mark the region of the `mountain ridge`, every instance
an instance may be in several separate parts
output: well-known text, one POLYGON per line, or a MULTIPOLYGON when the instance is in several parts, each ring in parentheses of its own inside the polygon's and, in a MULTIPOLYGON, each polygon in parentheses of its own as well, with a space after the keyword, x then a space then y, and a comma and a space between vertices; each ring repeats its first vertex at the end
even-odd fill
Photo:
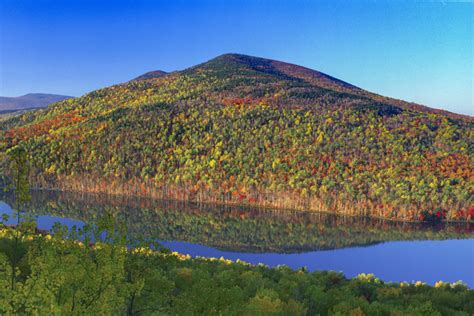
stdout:
POLYGON ((244 65, 248 65, 252 66, 257 60, 257 66, 253 70, 265 72, 265 66, 274 67, 283 74, 289 76, 307 81, 321 87, 330 89, 339 86, 343 92, 355 93, 384 102, 388 102, 400 107, 417 111, 421 111, 446 115, 453 118, 470 120, 474 120, 473 116, 453 112, 438 108, 434 108, 414 102, 410 102, 380 95, 366 90, 334 77, 322 72, 306 67, 287 62, 242 54, 232 53, 225 53, 198 65, 192 66, 179 71, 169 72, 158 70, 148 72, 132 80, 144 80, 163 77, 175 73, 187 73, 194 69, 198 69, 220 61, 229 62, 236 62, 244 65))
POLYGON ((275 65, 278 70, 285 69, 284 73, 288 75, 293 75, 298 78, 311 82, 311 77, 319 78, 323 78, 328 81, 351 90, 345 92, 353 92, 360 93, 383 100, 389 100, 409 109, 434 113, 444 114, 451 117, 474 120, 474 117, 469 115, 452 112, 442 109, 434 108, 413 102, 410 102, 380 95, 366 90, 334 77, 322 72, 306 67, 286 62, 241 54, 231 53, 226 53, 208 61, 209 63, 221 58, 226 59, 243 60, 247 59, 260 60, 265 61, 271 65, 275 65))
POLYGON ((0 111, 6 111, 28 109, 45 107, 51 104, 73 97, 69 96, 53 94, 39 93, 30 93, 17 97, 0 97, 0 111))

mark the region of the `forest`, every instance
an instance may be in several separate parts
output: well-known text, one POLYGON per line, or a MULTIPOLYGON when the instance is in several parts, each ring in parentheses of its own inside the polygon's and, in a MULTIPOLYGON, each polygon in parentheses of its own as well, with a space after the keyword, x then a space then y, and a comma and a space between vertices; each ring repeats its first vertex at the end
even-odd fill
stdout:
MULTIPOLYGON (((470 221, 474 218, 473 195, 473 156, 474 122, 472 117, 458 115, 376 95, 321 73, 294 65, 248 56, 229 54, 179 72, 152 74, 136 80, 94 91, 81 97, 59 102, 43 110, 34 111, 0 121, 0 163, 6 164, 8 152, 20 146, 28 152, 31 163, 30 179, 35 187, 69 191, 98 192, 193 201, 318 211, 413 221, 439 220, 470 221)), ((8 172, 3 168, 3 184, 9 184, 8 172)))

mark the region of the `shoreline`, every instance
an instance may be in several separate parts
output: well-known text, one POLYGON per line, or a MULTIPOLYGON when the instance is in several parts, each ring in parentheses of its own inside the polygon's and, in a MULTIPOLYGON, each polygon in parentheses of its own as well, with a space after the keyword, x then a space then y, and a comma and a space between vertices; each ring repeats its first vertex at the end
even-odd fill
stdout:
POLYGON ((199 201, 190 199, 166 198, 161 198, 145 195, 116 193, 91 191, 74 190, 46 187, 39 187, 35 186, 30 189, 34 191, 44 191, 77 194, 87 194, 97 196, 103 195, 113 197, 147 199, 157 201, 177 202, 179 203, 201 205, 201 204, 211 206, 213 205, 218 206, 253 208, 263 210, 269 210, 289 212, 298 212, 312 214, 317 214, 317 213, 344 217, 376 219, 396 223, 419 224, 426 224, 430 225, 442 223, 451 224, 474 224, 474 219, 468 220, 452 220, 444 219, 435 223, 427 221, 388 217, 363 214, 353 214, 343 213, 321 210, 316 210, 296 208, 289 208, 273 206, 255 203, 241 203, 217 201, 199 201))

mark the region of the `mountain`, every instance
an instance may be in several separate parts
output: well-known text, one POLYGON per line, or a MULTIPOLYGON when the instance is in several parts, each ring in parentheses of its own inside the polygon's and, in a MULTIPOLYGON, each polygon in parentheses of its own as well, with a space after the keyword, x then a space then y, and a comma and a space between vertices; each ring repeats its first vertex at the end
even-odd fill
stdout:
POLYGON ((473 118, 377 95, 325 74, 303 67, 278 61, 236 54, 226 54, 185 70, 151 76, 94 91, 81 97, 56 103, 41 111, 31 112, 0 122, 0 145, 5 151, 20 145, 28 151, 31 164, 31 179, 35 186, 74 191, 102 192, 231 204, 249 204, 270 207, 325 211, 353 215, 366 215, 405 220, 468 220, 474 217, 471 181, 474 177, 472 165, 474 129, 473 118))
POLYGON ((0 111, 8 111, 28 109, 46 107, 51 104, 57 102, 61 101, 65 99, 72 98, 71 96, 58 95, 52 94, 35 93, 32 93, 17 97, 0 97, 0 111))

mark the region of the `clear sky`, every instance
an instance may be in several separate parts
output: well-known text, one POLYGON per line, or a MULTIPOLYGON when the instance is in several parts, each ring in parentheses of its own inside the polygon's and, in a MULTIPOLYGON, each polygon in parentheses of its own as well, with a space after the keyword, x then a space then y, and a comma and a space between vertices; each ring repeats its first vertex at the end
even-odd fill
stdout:
POLYGON ((128 80, 150 70, 179 70, 207 60, 224 53, 235 52, 286 61, 318 70, 373 92, 459 113, 474 115, 473 92, 473 2, 399 1, 270 1, 152 1, 132 0, 128 1, 56 0, 0 0, 0 95, 15 96, 31 92, 53 93, 79 96, 92 90, 128 80))

